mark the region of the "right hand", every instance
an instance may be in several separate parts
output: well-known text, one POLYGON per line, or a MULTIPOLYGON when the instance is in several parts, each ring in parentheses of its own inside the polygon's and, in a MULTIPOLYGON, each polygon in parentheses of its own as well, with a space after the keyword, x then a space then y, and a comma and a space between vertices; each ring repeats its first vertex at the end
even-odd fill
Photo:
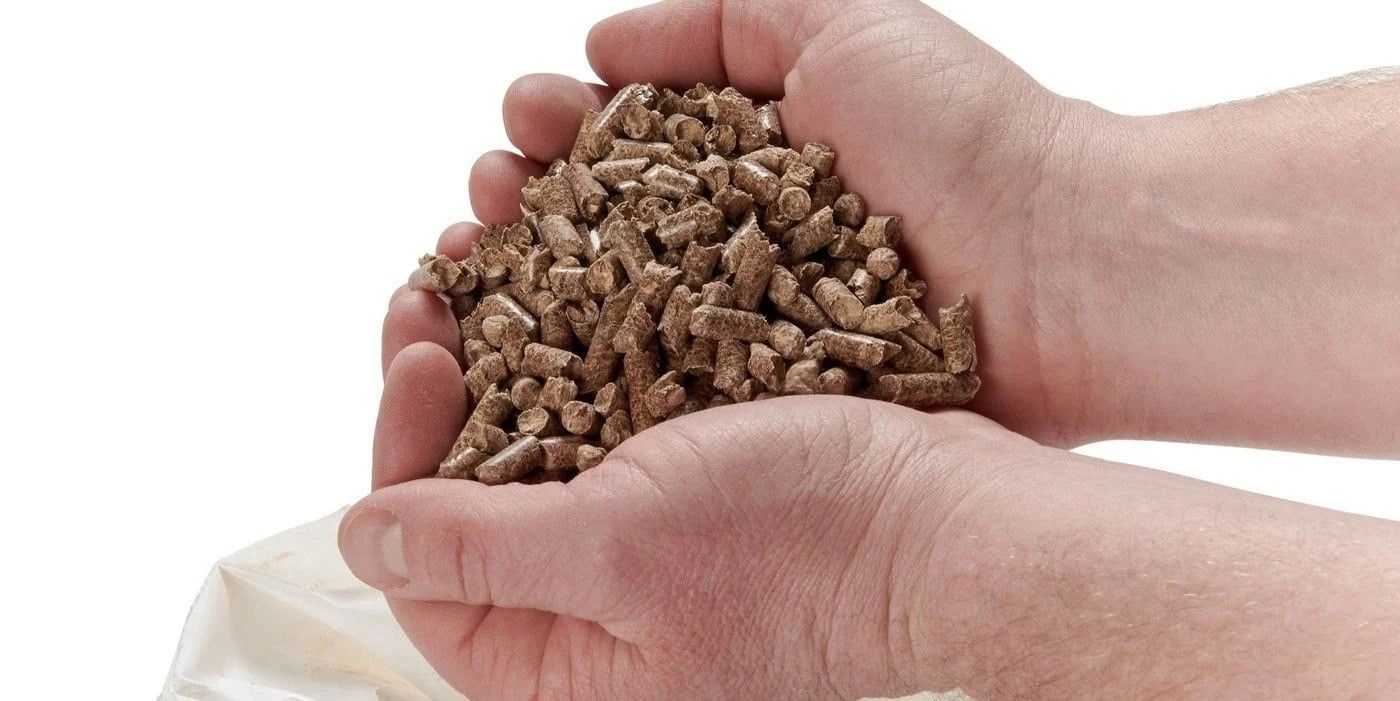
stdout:
MULTIPOLYGON (((913 0, 775 0, 721 3, 714 0, 674 0, 620 14, 597 25, 588 38, 588 54, 598 74, 612 86, 645 81, 682 90, 698 82, 733 86, 757 99, 780 97, 784 135, 798 150, 807 141, 822 141, 837 150, 836 172, 846 190, 862 195, 870 212, 903 216, 905 264, 931 285, 922 305, 931 314, 966 291, 973 300, 980 342, 991 349, 979 371, 986 385, 972 407, 1032 437, 1061 444, 1078 437, 1083 361, 1075 354, 1073 320, 1059 303, 1041 297, 1042 291, 1071 289, 1078 284, 1060 279, 1073 275, 1048 254, 1064 245, 1056 237, 1073 199, 1060 195, 1076 175, 1074 158, 1087 131, 1105 114, 1089 105, 1051 94, 1002 56, 936 12, 913 0)), ((585 109, 600 107, 612 91, 553 74, 519 78, 506 95, 506 131, 527 158, 503 152, 488 153, 473 169, 473 207, 486 223, 516 220, 519 185, 553 159, 565 155, 585 109)))

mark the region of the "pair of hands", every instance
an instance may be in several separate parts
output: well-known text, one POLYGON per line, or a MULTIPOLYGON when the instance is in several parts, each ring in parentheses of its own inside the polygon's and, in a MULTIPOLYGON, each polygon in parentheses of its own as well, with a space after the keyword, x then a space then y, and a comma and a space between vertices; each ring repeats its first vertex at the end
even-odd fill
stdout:
MULTIPOLYGON (((346 515, 340 545, 354 573, 383 591, 407 634, 444 678, 471 696, 704 697, 886 695, 959 686, 978 696, 1250 692, 1284 688, 1393 692, 1400 681, 1400 537, 1395 526, 1070 454, 1057 448, 1110 436, 1181 438, 1375 454, 1400 451, 1400 310, 1399 199, 1400 137, 1392 119, 1400 88, 1377 82, 1162 118, 1128 119, 1049 93, 1004 58, 932 10, 911 1, 673 0, 607 19, 589 34, 589 60, 607 83, 728 84, 754 96, 782 97, 783 128, 794 144, 816 139, 835 146, 844 186, 905 220, 904 260, 929 284, 934 303, 966 290, 977 300, 984 386, 974 410, 930 413, 845 397, 802 397, 705 411, 643 431, 570 484, 492 486, 428 479, 467 415, 455 321, 437 297, 400 288, 393 297, 384 330, 385 389, 375 443, 373 493, 346 515)), ((521 184, 567 150, 584 110, 607 102, 611 88, 537 74, 512 85, 504 105, 507 134, 524 155, 489 152, 471 169, 471 204, 482 222, 515 220, 521 184)), ((437 250, 461 258, 482 229, 461 223, 444 231, 437 250)))

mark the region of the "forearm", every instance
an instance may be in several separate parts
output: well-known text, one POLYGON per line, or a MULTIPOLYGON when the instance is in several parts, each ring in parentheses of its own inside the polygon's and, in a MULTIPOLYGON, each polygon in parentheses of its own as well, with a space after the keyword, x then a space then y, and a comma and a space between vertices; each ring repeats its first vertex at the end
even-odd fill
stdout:
POLYGON ((1085 163, 1079 186, 1094 194, 1079 227, 1089 232, 1076 241, 1086 282, 1069 308, 1083 338, 1092 399, 1086 421, 1103 435, 1213 441, 1354 454, 1400 454, 1400 275, 1400 82, 1400 78, 1343 81, 1177 115, 1110 120, 1085 163))
POLYGON ((1250 697, 1289 694, 1313 697, 1400 694, 1400 526, 1254 495, 1149 470, 1045 451, 989 482, 940 527, 929 553, 923 613, 909 631, 920 669, 948 672, 922 679, 928 686, 960 685, 975 697, 1145 697, 1157 694, 1250 697))

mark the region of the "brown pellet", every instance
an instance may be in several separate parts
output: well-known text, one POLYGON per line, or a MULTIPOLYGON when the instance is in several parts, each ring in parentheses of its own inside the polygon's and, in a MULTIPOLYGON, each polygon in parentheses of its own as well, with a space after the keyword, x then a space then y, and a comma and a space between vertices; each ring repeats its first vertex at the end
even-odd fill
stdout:
POLYGON ((475 339, 469 338, 463 342, 463 354, 469 368, 483 357, 495 352, 495 348, 483 339, 475 339))
POLYGON ((599 437, 602 447, 611 450, 631 436, 633 432, 629 411, 618 411, 608 416, 600 430, 599 437))
POLYGON ((497 383, 505 381, 509 376, 509 370, 506 364, 504 356, 497 352, 493 352, 478 359, 465 374, 465 383, 473 399, 479 401, 489 387, 497 383))
POLYGON ((703 284, 701 291, 701 304, 730 308, 734 306, 734 296, 732 287, 726 283, 718 281, 714 281, 703 284))
POLYGON ((814 394, 819 392, 819 386, 820 362, 812 359, 801 359, 787 367, 782 388, 782 394, 814 394))
POLYGON ((939 309, 939 324, 944 356, 948 372, 959 373, 966 371, 976 371, 977 357, 972 325, 970 306, 966 295, 961 295, 958 302, 952 307, 939 309))
POLYGON ((646 157, 601 161, 592 165, 591 172, 595 179, 609 187, 615 188, 624 181, 634 181, 639 183, 641 175, 650 166, 650 161, 646 157))
POLYGON ((753 243, 746 246, 738 252, 739 262, 734 274, 732 286, 733 294, 733 306, 737 309, 752 311, 756 310, 767 289, 774 265, 781 258, 781 249, 777 246, 760 239, 750 239, 753 243))
POLYGON ((787 253, 790 260, 800 260, 828 246, 838 235, 831 207, 823 207, 810 215, 789 232, 788 248, 787 253))
POLYGON ((842 395, 849 395, 854 394, 858 383, 858 377, 847 368, 838 366, 823 371, 818 378, 818 391, 823 394, 842 395))
POLYGON ((656 327, 652 320, 650 313, 642 302, 638 300, 633 302, 612 340, 613 347, 620 352, 627 353, 642 349, 651 342, 656 333, 656 327))
POLYGON ((686 401, 686 389, 680 382, 681 376, 678 371, 669 371, 662 375, 646 389, 645 398, 649 414, 655 417, 664 417, 669 415, 681 406, 686 401))
POLYGON ((785 218, 792 221, 799 220, 807 216, 811 210, 811 202, 810 195, 807 190, 800 187, 786 187, 779 192, 776 209, 785 218))
POLYGON ((741 341, 730 339, 717 341, 715 355, 713 377, 713 383, 715 387, 728 393, 749 377, 747 367, 749 346, 741 341))
POLYGON ((575 354, 569 351, 537 343, 531 343, 525 346, 519 372, 545 378, 559 376, 578 377, 581 372, 582 360, 575 354))
POLYGON ((567 304, 562 300, 557 300, 545 308, 539 318, 540 326, 540 342, 553 347, 564 349, 571 347, 574 336, 571 325, 567 317, 567 304))
POLYGON ((829 317, 843 328, 854 329, 860 325, 865 307, 850 289, 838 279, 827 277, 818 281, 813 289, 813 295, 817 303, 829 317))
POLYGON ((769 101, 755 110, 756 118, 767 134, 769 143, 777 145, 783 143, 783 133, 779 118, 778 103, 769 101))
POLYGON ((623 357, 623 376, 628 395, 628 407, 633 431, 641 432, 658 422, 662 418, 652 413, 645 395, 657 378, 659 373, 659 357, 655 344, 627 353, 623 357))
POLYGON ((806 342, 805 334, 799 327, 788 321, 779 319, 770 325, 770 346, 786 360, 790 362, 797 360, 802 357, 802 352, 806 342))
POLYGON ((899 350, 898 346, 882 339, 857 333, 832 329, 824 329, 813 335, 814 340, 821 341, 828 356, 849 365, 863 369, 871 369, 891 359, 899 350))
POLYGON ((753 213, 755 206, 753 196, 737 188, 731 184, 723 187, 717 191, 712 199, 713 203, 725 216, 727 221, 731 223, 738 222, 753 213))
POLYGON ((886 374, 879 378, 875 395, 884 400, 919 408, 938 406, 960 406, 970 401, 980 387, 980 378, 969 372, 954 373, 944 372, 931 372, 912 374, 886 374))
POLYGON ((597 119, 599 111, 591 108, 585 111, 581 125, 568 159, 572 163, 584 163, 597 157, 592 148, 591 137, 592 129, 597 119))
POLYGON ((906 296, 914 300, 920 299, 927 292, 927 285, 922 281, 910 279, 909 270, 905 268, 898 271, 884 286, 886 296, 906 296))
POLYGON ((964 296, 931 319, 916 304, 929 291, 893 250, 902 233, 899 216, 871 212, 861 195, 843 192, 831 147, 815 142, 790 147, 784 140, 777 102, 753 101, 732 88, 697 86, 682 93, 641 84, 623 87, 602 110, 587 110, 567 160, 557 160, 522 186, 520 221, 486 226, 477 245, 461 260, 431 254, 420 258, 409 287, 445 296, 458 326, 471 414, 438 470, 440 477, 533 484, 568 480, 603 461, 610 450, 656 423, 713 407, 790 395, 825 394, 856 395, 922 407, 966 403, 979 388, 970 304, 964 296))
POLYGON ((594 433, 601 426, 601 419, 591 403, 578 400, 572 400, 564 405, 559 415, 561 425, 569 433, 582 436, 594 433))
POLYGON ((469 423, 473 423, 498 426, 510 416, 514 408, 509 393, 497 390, 493 386, 486 391, 474 407, 468 419, 469 423))
POLYGON ((888 247, 881 247, 871 250, 866 259, 866 269, 872 275, 880 280, 889 280, 899 270, 900 260, 896 251, 888 247))
POLYGON ((880 281, 863 268, 856 268, 845 282, 847 286, 862 304, 869 306, 878 298, 881 288, 880 281))
POLYGON ((564 405, 578 397, 578 388, 575 382, 569 378, 556 376, 548 378, 541 387, 537 397, 536 404, 545 408, 550 411, 557 412, 561 411, 564 405))
POLYGON ((900 241, 901 229, 901 219, 896 216, 873 216, 867 218, 857 234, 856 241, 862 245, 871 248, 892 247, 900 241))
POLYGON ((867 307, 863 311, 857 330, 862 333, 872 335, 881 335, 901 330, 911 325, 914 321, 908 316, 915 308, 913 303, 908 297, 893 297, 881 303, 867 307))
POLYGON ((536 406, 540 395, 541 385, 537 379, 527 376, 517 376, 510 384, 509 396, 512 406, 519 412, 536 406))
POLYGON ((832 204, 836 222, 844 226, 859 229, 865 221, 866 215, 865 203, 861 197, 854 193, 844 193, 832 204))
POLYGON ((580 163, 573 163, 562 167, 562 175, 573 193, 576 207, 586 221, 597 221, 602 215, 608 199, 607 190, 595 177, 588 167, 580 163))
POLYGON ((459 449, 455 448, 440 464, 437 476, 445 478, 460 478, 475 479, 475 468, 492 456, 488 454, 464 444, 459 449))
POLYGON ((699 290, 712 278, 715 266, 719 260, 723 249, 722 244, 702 245, 696 242, 691 242, 686 248, 679 266, 682 271, 682 283, 693 290, 699 290))
POLYGON ((932 351, 942 349, 941 335, 936 325, 920 310, 916 307, 910 314, 913 323, 902 331, 932 351))
POLYGON ((496 425, 481 423, 469 423, 465 426, 463 435, 468 446, 488 454, 495 454, 506 448, 509 443, 509 439, 504 429, 496 425))
POLYGON ((548 471, 560 471, 572 469, 576 469, 579 450, 585 446, 584 439, 578 436, 554 436, 539 439, 542 454, 541 463, 541 469, 548 471))
POLYGON ((781 391, 786 368, 786 364, 779 353, 764 343, 751 343, 746 367, 751 377, 759 381, 770 391, 781 391))
POLYGON ((717 343, 714 339, 700 338, 690 339, 684 359, 680 369, 690 375, 704 375, 713 373, 715 368, 714 363, 717 343))
POLYGON ((542 465, 544 460, 544 452, 537 437, 531 436, 524 436, 476 467, 475 472, 478 480, 487 485, 505 484, 519 479, 542 465))
POLYGON ((650 194, 672 200, 679 200, 689 194, 699 194, 702 190, 702 183, 698 177, 664 164, 656 164, 642 174, 642 181, 648 188, 650 194))
POLYGON ((575 339, 585 346, 591 346, 599 315, 599 308, 597 303, 591 299, 565 305, 565 316, 575 339))
POLYGON ((780 314, 809 333, 829 326, 831 322, 814 300, 804 292, 795 276, 785 268, 775 267, 768 289, 768 296, 780 314))
POLYGON ((915 373, 945 371, 946 367, 942 358, 902 330, 881 336, 886 340, 899 345, 901 349, 889 362, 890 367, 902 373, 915 373))
POLYGON ((438 255, 427 259, 410 276, 408 284, 411 289, 420 290, 433 293, 444 293, 456 284, 461 274, 461 270, 458 265, 447 256, 438 255))
POLYGON ((835 158, 835 152, 828 146, 818 142, 808 142, 801 151, 801 159, 803 163, 813 168, 819 178, 830 177, 835 158))
POLYGON ((698 302, 697 295, 684 285, 677 285, 672 289, 657 325, 658 337, 659 342, 668 359, 672 359, 678 364, 683 360, 690 337, 689 326, 691 315, 698 302))
POLYGON ((525 329, 529 338, 538 338, 538 321, 532 314, 513 298, 504 292, 497 292, 483 298, 476 311, 477 316, 482 319, 492 316, 503 314, 514 317, 525 329))
POLYGON ((767 341, 769 328, 767 319, 762 315, 757 313, 708 305, 701 305, 692 312, 690 330, 692 335, 717 340, 729 339, 750 342, 767 341))
POLYGON ((780 193, 781 187, 779 176, 756 162, 734 162, 730 177, 734 186, 750 195, 756 204, 765 206, 773 204, 777 199, 780 193))
POLYGON ((551 175, 540 178, 530 178, 522 191, 522 196, 527 205, 538 212, 547 215, 559 215, 571 221, 579 219, 579 215, 572 191, 563 176, 551 175))
POLYGON ((625 411, 627 407, 626 396, 615 382, 609 382, 598 390, 594 396, 593 405, 595 412, 603 416, 609 416, 618 411, 625 411))
POLYGON ((670 293, 680 281, 682 277, 681 269, 654 262, 645 265, 642 276, 638 282, 637 301, 643 304, 648 312, 653 314, 660 311, 670 293))
POLYGON ((706 130, 704 125, 700 120, 685 114, 672 114, 666 118, 663 127, 663 134, 667 140, 673 142, 681 140, 688 141, 698 146, 703 144, 706 130))
POLYGON ((576 461, 575 466, 580 472, 585 471, 597 466, 603 461, 607 454, 607 450, 603 448, 585 443, 579 446, 576 452, 576 461))
POLYGON ((646 263, 655 260, 654 253, 646 238, 645 232, 640 222, 632 220, 620 220, 605 228, 604 243, 619 253, 619 259, 631 281, 640 279, 646 263))
POLYGON ((717 193, 730 184, 731 179, 730 170, 730 161, 718 155, 711 155, 696 164, 693 168, 696 174, 702 181, 711 193, 717 193))
POLYGON ((542 406, 537 406, 519 413, 516 420, 517 430, 522 434, 531 436, 542 437, 557 435, 564 432, 556 414, 542 406))

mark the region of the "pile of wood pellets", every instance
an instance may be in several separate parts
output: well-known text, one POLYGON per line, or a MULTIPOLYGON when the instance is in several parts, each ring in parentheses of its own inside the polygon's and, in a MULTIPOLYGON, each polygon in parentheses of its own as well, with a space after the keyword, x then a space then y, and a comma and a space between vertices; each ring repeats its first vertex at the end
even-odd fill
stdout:
POLYGON ((665 420, 713 407, 786 395, 825 394, 855 395, 918 407, 964 405, 979 389, 970 307, 965 296, 930 319, 919 307, 927 286, 903 267, 895 248, 902 232, 899 216, 868 214, 860 195, 841 191, 831 148, 811 141, 796 151, 785 144, 776 103, 758 105, 735 90, 698 86, 682 94, 636 83, 621 89, 606 107, 586 114, 571 154, 525 185, 519 223, 489 226, 466 260, 426 255, 409 280, 413 288, 447 296, 459 324, 472 410, 463 431, 440 466, 440 477, 475 479, 488 484, 566 480, 592 467, 629 436, 665 420))

